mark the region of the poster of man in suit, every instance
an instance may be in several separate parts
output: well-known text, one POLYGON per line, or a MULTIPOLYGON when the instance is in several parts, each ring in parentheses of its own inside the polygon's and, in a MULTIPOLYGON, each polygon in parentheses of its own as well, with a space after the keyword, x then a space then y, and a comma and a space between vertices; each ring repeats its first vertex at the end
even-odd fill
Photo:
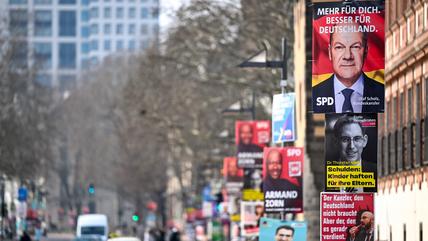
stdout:
POLYGON ((377 114, 326 114, 325 171, 326 169, 325 190, 328 191, 357 192, 376 192, 377 190, 377 114))
POLYGON ((313 46, 312 105, 314 113, 375 113, 384 112, 384 48, 385 44, 384 27, 385 12, 384 7, 384 1, 333 1, 329 2, 315 2, 313 16, 313 46))

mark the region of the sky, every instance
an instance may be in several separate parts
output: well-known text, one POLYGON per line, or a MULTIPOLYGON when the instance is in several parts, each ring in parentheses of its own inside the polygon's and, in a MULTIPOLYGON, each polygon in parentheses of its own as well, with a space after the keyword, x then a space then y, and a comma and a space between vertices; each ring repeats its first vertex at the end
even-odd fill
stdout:
POLYGON ((160 28, 161 32, 165 32, 172 23, 173 22, 173 18, 171 17, 178 8, 184 4, 188 3, 190 1, 188 0, 160 0, 161 11, 160 14, 160 28))

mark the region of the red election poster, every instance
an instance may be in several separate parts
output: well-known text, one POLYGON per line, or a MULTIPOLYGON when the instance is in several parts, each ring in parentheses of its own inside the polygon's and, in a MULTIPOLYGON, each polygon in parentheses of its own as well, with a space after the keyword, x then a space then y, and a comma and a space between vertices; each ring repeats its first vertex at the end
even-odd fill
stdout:
POLYGON ((237 150, 238 166, 241 168, 262 168, 263 147, 267 145, 270 141, 270 121, 237 121, 235 124, 235 141, 237 146, 237 150))
POLYGON ((338 241, 358 240, 367 241, 374 241, 374 193, 331 193, 321 192, 321 215, 321 241, 329 241, 333 240, 338 241))
POLYGON ((304 155, 303 148, 292 147, 279 148, 276 147, 272 148, 264 148, 263 169, 263 181, 264 203, 266 213, 284 212, 291 213, 298 213, 303 212, 303 194, 302 190, 303 186, 303 161, 304 155))
POLYGON ((384 103, 385 93, 384 89, 385 49, 385 0, 337 1, 320 1, 314 0, 313 11, 313 41, 312 52, 313 56, 312 75, 312 104, 314 113, 375 113, 384 112, 384 103))
POLYGON ((236 157, 225 157, 223 161, 223 173, 226 183, 226 188, 228 193, 238 193, 240 192, 243 185, 243 174, 244 174, 242 169, 238 168, 237 164, 237 160, 236 157))

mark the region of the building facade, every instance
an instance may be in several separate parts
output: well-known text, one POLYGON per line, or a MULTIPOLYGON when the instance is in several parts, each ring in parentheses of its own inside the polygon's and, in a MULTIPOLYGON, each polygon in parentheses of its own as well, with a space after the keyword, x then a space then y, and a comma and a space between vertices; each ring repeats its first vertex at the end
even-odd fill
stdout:
POLYGON ((401 241, 410 240, 420 241, 428 239, 428 207, 425 202, 428 198, 428 153, 426 149, 426 143, 428 135, 427 117, 428 113, 427 97, 428 89, 428 2, 416 0, 409 1, 395 0, 386 1, 386 24, 385 28, 386 38, 386 60, 385 73, 386 109, 385 113, 379 115, 380 126, 379 131, 378 146, 379 174, 379 190, 376 196, 376 216, 377 240, 401 241))
POLYGON ((22 64, 35 65, 38 71, 35 80, 43 85, 57 88, 61 91, 71 90, 76 86, 83 71, 99 64, 105 57, 115 53, 132 53, 147 48, 158 41, 159 23, 159 0, 6 0, 7 20, 10 32, 15 38, 23 40, 18 44, 23 53, 17 56, 22 64))

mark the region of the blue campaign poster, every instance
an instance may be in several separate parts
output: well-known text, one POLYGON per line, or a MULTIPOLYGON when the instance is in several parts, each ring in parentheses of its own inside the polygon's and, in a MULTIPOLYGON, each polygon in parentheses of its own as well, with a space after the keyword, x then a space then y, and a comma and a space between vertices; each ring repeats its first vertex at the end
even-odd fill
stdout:
POLYGON ((290 142, 295 141, 296 137, 295 128, 295 93, 287 93, 285 94, 278 94, 273 96, 272 117, 272 139, 274 143, 290 142))
POLYGON ((289 221, 282 221, 278 219, 266 218, 261 218, 260 222, 259 241, 275 241, 279 240, 302 241, 306 241, 307 237, 307 222, 289 221))

